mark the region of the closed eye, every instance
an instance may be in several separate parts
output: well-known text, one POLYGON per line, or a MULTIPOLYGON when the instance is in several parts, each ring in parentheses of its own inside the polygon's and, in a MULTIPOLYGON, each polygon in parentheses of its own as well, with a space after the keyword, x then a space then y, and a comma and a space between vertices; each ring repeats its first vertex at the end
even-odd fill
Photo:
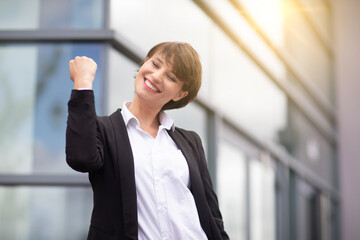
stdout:
POLYGON ((170 75, 167 75, 168 78, 174 82, 177 82, 176 78, 170 75))
POLYGON ((159 68, 158 62, 157 64, 155 61, 152 61, 152 63, 155 68, 159 68))

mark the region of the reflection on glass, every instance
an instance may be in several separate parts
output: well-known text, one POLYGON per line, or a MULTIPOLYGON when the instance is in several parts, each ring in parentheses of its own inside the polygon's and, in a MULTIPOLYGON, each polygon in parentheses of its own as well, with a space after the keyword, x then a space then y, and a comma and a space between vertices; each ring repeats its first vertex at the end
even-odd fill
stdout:
POLYGON ((94 88, 98 113, 101 105, 101 90, 100 92, 102 69, 101 64, 102 44, 79 43, 77 44, 50 44, 8 45, 0 47, 0 75, 4 76, 0 79, 1 103, 0 119, 2 123, 0 129, 0 173, 64 172, 73 173, 65 163, 65 135, 67 112, 67 104, 73 85, 69 79, 68 64, 69 60, 79 55, 86 55, 93 58, 98 64, 98 68, 94 88))
POLYGON ((24 187, 10 188, 0 187, 0 239, 23 240, 33 239, 40 240, 62 240, 67 239, 71 240, 86 239, 91 211, 92 203, 92 194, 90 188, 82 188, 76 187, 66 188, 58 187, 54 188, 46 187, 24 187))
POLYGON ((282 12, 281 14, 282 6, 282 0, 235 0, 243 5, 246 10, 260 27, 272 41, 276 46, 281 46, 283 41, 282 24, 282 12))
POLYGON ((261 163, 257 160, 252 160, 250 163, 250 202, 251 210, 250 208, 251 222, 251 240, 261 240, 265 239, 270 240, 275 240, 275 226, 276 221, 275 216, 275 174, 273 169, 261 163))
POLYGON ((54 0, 36 0, 32 1, 24 0, 2 0, 0 3, 0 29, 4 30, 11 29, 11 30, 18 29, 20 30, 27 29, 96 29, 103 28, 104 22, 104 0, 64 0, 60 1, 54 0))
POLYGON ((302 70, 302 74, 309 77, 314 85, 323 95, 327 97, 329 101, 334 102, 334 88, 332 66, 332 57, 328 54, 326 49, 313 30, 304 16, 302 11, 296 3, 296 1, 284 1, 285 5, 284 18, 284 45, 288 51, 298 64, 298 68, 302 70))
POLYGON ((246 158, 243 152, 234 146, 222 140, 219 145, 219 152, 217 164, 217 191, 220 207, 224 220, 225 228, 231 239, 246 239, 246 204, 245 200, 246 192, 246 158))

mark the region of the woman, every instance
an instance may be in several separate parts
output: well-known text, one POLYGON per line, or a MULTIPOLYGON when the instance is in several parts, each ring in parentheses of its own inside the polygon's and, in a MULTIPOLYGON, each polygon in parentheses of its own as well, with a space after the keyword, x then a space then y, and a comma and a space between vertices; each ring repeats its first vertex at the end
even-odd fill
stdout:
POLYGON ((216 196, 213 190, 201 141, 196 133, 175 127, 173 121, 163 110, 183 107, 195 98, 201 84, 201 65, 197 53, 189 44, 173 42, 164 42, 151 49, 135 78, 135 95, 133 101, 125 103, 122 109, 107 117, 96 117, 92 87, 97 67, 96 63, 88 57, 77 57, 69 62, 70 76, 75 85, 68 104, 69 110, 66 137, 66 161, 75 171, 88 172, 93 191, 94 203, 88 239, 138 239, 145 240, 168 239, 195 240, 208 239, 229 239, 223 227, 223 223, 216 196))

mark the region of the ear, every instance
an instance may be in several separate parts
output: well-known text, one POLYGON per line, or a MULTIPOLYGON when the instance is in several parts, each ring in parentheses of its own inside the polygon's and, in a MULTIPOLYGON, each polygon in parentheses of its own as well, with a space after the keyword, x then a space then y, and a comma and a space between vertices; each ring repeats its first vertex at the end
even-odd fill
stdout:
POLYGON ((179 92, 172 100, 174 101, 178 101, 187 96, 188 95, 188 91, 181 91, 183 90, 179 91, 179 92))

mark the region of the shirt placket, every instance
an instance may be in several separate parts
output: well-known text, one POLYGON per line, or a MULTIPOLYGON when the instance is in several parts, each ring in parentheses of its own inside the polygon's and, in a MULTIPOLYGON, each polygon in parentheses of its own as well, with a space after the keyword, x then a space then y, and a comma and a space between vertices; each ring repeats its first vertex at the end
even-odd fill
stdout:
POLYGON ((171 238, 169 222, 168 215, 168 209, 167 205, 166 194, 163 183, 163 173, 162 162, 163 154, 161 153, 161 149, 156 140, 154 146, 152 149, 153 166, 154 172, 154 185, 155 195, 156 209, 158 216, 161 235, 161 240, 170 240, 171 238))

